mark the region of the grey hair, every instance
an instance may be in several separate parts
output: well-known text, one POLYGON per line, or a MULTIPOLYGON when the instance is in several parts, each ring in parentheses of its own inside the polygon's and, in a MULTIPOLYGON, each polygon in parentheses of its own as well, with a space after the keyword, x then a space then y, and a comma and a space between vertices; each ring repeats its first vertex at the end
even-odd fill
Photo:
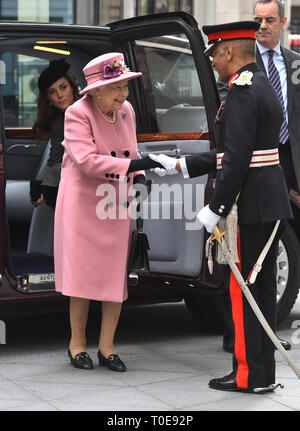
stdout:
POLYGON ((274 3, 277 4, 278 8, 279 15, 281 21, 285 16, 285 0, 257 0, 254 6, 254 12, 257 5, 258 4, 274 3))

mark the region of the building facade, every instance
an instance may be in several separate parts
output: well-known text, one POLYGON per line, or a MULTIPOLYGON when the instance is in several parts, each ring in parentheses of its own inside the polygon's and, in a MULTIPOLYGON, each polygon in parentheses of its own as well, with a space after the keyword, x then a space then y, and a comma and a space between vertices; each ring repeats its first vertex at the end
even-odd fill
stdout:
MULTIPOLYGON (((141 15, 173 11, 185 11, 192 14, 198 22, 200 29, 203 24, 211 24, 251 19, 255 0, 232 0, 228 1, 220 0, 0 0, 0 20, 15 20, 35 22, 42 22, 90 25, 103 25, 118 20, 141 15)), ((300 0, 286 0, 286 12, 289 24, 282 37, 282 44, 287 47, 292 45, 290 34, 300 35, 300 0)), ((298 40, 295 36, 293 40, 298 40)), ((292 47, 297 48, 296 44, 292 47)))

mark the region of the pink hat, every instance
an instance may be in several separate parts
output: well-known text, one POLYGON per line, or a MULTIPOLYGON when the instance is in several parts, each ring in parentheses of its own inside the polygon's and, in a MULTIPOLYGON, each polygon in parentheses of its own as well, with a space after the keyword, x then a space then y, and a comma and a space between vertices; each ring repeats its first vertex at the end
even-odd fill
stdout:
POLYGON ((140 72, 131 72, 125 64, 123 54, 121 53, 109 53, 99 56, 92 60, 84 67, 83 71, 87 82, 87 86, 80 92, 81 95, 85 94, 89 91, 102 86, 120 81, 125 79, 129 80, 140 76, 143 74, 140 72))

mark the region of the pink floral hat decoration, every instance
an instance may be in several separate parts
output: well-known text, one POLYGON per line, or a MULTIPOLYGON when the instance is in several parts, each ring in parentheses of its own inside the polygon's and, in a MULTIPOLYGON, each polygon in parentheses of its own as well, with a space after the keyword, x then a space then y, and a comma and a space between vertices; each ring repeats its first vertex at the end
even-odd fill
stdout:
POLYGON ((89 62, 84 68, 83 70, 87 82, 87 86, 80 92, 81 95, 85 94, 91 90, 102 86, 120 81, 125 79, 129 80, 140 76, 143 74, 140 72, 131 72, 126 65, 124 61, 124 57, 122 53, 109 53, 97 57, 89 62))

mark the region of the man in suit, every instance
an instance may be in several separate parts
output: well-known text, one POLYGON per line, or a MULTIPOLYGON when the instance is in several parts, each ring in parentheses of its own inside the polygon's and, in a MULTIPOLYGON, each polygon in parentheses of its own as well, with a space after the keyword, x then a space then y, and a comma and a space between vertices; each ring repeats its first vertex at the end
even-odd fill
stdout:
POLYGON ((280 45, 280 38, 281 32, 285 29, 287 22, 287 18, 285 15, 285 5, 283 0, 258 0, 254 7, 254 20, 258 22, 261 26, 257 33, 257 48, 256 61, 261 70, 265 72, 270 80, 270 67, 269 62, 270 58, 269 51, 274 50, 272 54, 274 63, 279 73, 284 107, 284 113, 288 128, 287 133, 283 138, 279 146, 280 161, 283 168, 288 189, 292 188, 299 192, 300 190, 300 127, 299 123, 300 115, 300 82, 293 75, 297 67, 299 68, 300 55, 280 45))
MULTIPOLYGON (((277 220, 284 220, 292 217, 288 194, 278 155, 278 139, 283 119, 282 107, 274 89, 264 73, 260 70, 255 62, 255 34, 260 25, 254 21, 248 21, 212 26, 203 26, 203 32, 208 35, 210 46, 205 54, 213 56, 212 64, 219 74, 220 81, 227 82, 231 89, 226 99, 226 103, 221 105, 216 118, 216 148, 205 153, 185 157, 179 160, 162 155, 149 157, 162 165, 165 169, 154 169, 160 175, 181 172, 186 179, 206 174, 217 169, 216 184, 209 204, 199 212, 198 218, 210 233, 222 217, 227 217, 235 201, 237 201, 239 230, 238 244, 239 254, 239 265, 243 278, 247 279, 255 263, 273 231, 277 220)), ((209 383, 209 387, 216 390, 247 392, 267 392, 275 390, 275 369, 274 346, 266 334, 243 294, 235 278, 231 272, 229 282, 229 288, 235 335, 235 341, 232 373, 221 378, 212 379, 209 383)), ((276 266, 278 243, 278 236, 272 243, 256 280, 251 286, 251 291, 270 326, 274 329, 276 318, 276 266)))

